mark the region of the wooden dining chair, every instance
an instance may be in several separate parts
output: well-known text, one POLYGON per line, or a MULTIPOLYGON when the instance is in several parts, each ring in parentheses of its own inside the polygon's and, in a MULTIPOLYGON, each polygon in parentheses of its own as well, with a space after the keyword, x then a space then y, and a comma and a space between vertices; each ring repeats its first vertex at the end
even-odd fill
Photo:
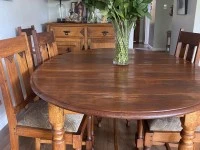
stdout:
MULTIPOLYGON (((56 44, 54 36, 53 31, 47 32, 37 33, 35 30, 33 31, 32 32, 34 42, 35 52, 36 50, 37 61, 39 65, 52 58, 57 55, 58 55, 57 45, 56 44)), ((88 116, 87 131, 87 138, 86 147, 91 150, 94 144, 94 133, 93 118, 92 116, 88 116)), ((69 111, 70 113, 75 114, 80 117, 84 115, 74 112, 69 111)), ((65 111, 67 111, 66 109, 65 111)))
MULTIPOLYGON (((177 43, 176 47, 175 56, 179 58, 182 58, 186 60, 191 62, 192 63, 194 62, 196 57, 197 57, 196 61, 197 60, 199 59, 199 57, 198 55, 196 56, 197 51, 199 47, 200 38, 200 34, 198 33, 186 32, 182 29, 180 29, 180 30, 177 43)), ((196 62, 195 62, 196 64, 198 63, 196 62)))
POLYGON ((29 48, 31 52, 32 57, 34 64, 35 68, 37 65, 37 63, 34 58, 36 57, 35 54, 35 53, 32 41, 32 31, 35 30, 34 24, 33 26, 32 24, 30 28, 23 28, 20 26, 21 27, 17 27, 17 35, 20 35, 25 32, 27 36, 29 45, 29 48))
MULTIPOLYGON (((33 64, 26 34, 23 33, 15 38, 8 39, 0 41, 0 84, 2 92, 3 99, 5 106, 8 120, 8 124, 9 128, 11 149, 14 150, 19 150, 19 136, 31 137, 36 139, 36 149, 40 149, 40 143, 51 143, 52 135, 51 126, 48 120, 48 103, 42 100, 34 100, 36 96, 33 92, 30 85, 30 76, 33 72, 33 64)), ((73 145, 73 149, 80 150, 83 144, 87 144, 82 141, 84 132, 87 126, 88 117, 84 115, 77 115, 72 112, 65 110, 65 143, 73 145)))
MULTIPOLYGON (((145 133, 144 141, 144 145, 146 149, 150 149, 153 145, 165 145, 167 149, 171 149, 170 148, 169 144, 173 144, 177 145, 181 138, 180 133, 182 129, 181 124, 181 116, 177 117, 173 117, 157 119, 149 120, 145 121, 147 122, 148 129, 145 133)), ((181 58, 187 60, 184 62, 189 63, 194 63, 194 64, 199 66, 200 58, 200 34, 188 32, 184 32, 183 30, 180 30, 175 53, 175 56, 179 58, 178 61, 181 58)), ((200 142, 200 127, 198 127, 196 131, 196 137, 194 141, 195 142, 200 142)))
POLYGON ((58 55, 58 51, 57 46, 55 40, 53 31, 48 32, 44 32, 38 33, 34 30, 32 32, 34 44, 35 49, 36 53, 36 57, 38 64, 39 65, 46 61, 47 60, 57 55, 58 55))

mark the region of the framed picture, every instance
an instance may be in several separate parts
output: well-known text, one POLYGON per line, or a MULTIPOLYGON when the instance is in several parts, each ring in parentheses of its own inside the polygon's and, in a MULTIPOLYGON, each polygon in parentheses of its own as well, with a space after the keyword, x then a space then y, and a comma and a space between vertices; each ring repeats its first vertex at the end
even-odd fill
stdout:
POLYGON ((177 0, 177 14, 180 15, 186 15, 187 14, 188 0, 177 0))
POLYGON ((73 13, 77 10, 75 10, 77 2, 71 2, 71 10, 73 13))

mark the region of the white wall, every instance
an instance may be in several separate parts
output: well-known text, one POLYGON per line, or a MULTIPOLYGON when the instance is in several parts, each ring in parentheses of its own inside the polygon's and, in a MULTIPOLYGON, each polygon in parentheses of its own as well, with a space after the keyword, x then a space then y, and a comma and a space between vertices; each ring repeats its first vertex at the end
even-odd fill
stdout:
POLYGON ((156 5, 156 13, 155 18, 156 18, 155 22, 154 37, 154 43, 153 48, 155 48, 159 50, 165 50, 166 48, 167 31, 171 30, 172 20, 172 16, 169 15, 171 9, 170 8, 173 4, 173 0, 157 0, 156 5), (168 5, 167 6, 164 10, 164 5, 168 5))
POLYGON ((196 11, 194 23, 194 27, 193 32, 200 33, 200 0, 197 0, 196 9, 196 11))
POLYGON ((152 8, 151 11, 152 19, 150 22, 150 26, 149 41, 149 45, 151 46, 153 50, 165 50, 166 48, 166 44, 167 34, 166 34, 168 30, 171 30, 172 18, 173 17, 169 15, 171 9, 170 8, 173 4, 173 0, 154 0, 152 4, 152 8), (166 6, 164 9, 164 5, 166 5, 166 6))
MULTIPOLYGON (((35 25, 36 29, 38 32, 42 31, 42 25, 48 21, 48 9, 47 0, 16 0, 6 1, 0 0, 0 21, 1 19, 0 28, 0 39, 3 39, 12 37, 16 36, 16 27, 21 26, 24 28, 26 27, 30 27, 31 25, 35 25)), ((0 105, 0 130, 4 127, 7 122, 5 111, 3 105, 0 105)), ((1 95, 0 93, 0 98, 2 102, 2 99, 1 95)))
MULTIPOLYGON (((180 28, 182 28, 186 31, 191 32, 193 32, 194 26, 195 17, 196 11, 197 1, 198 1, 198 6, 200 2, 199 2, 200 0, 193 0, 188 0, 188 11, 187 15, 177 15, 177 2, 178 1, 174 0, 174 12, 172 22, 172 34, 171 43, 170 54, 174 54, 178 37, 178 33, 179 35, 180 28)), ((196 21, 198 22, 200 20, 199 17, 196 21)), ((199 8, 200 10, 200 7, 199 8)), ((198 11, 199 13, 199 10, 198 11)), ((198 25, 199 27, 199 24, 198 25)))

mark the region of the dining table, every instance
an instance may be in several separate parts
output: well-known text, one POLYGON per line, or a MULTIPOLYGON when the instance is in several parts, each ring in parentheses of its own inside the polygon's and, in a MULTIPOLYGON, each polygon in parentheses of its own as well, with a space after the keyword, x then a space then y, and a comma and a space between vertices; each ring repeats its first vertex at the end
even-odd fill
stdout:
POLYGON ((181 139, 179 143, 179 150, 194 150, 194 145, 193 140, 195 136, 195 128, 199 125, 200 107, 200 67, 182 59, 174 56, 164 51, 157 52, 153 51, 135 50, 129 50, 129 64, 124 66, 117 65, 113 65, 114 49, 97 49, 95 50, 87 50, 78 52, 74 52, 58 55, 45 62, 35 70, 30 79, 32 89, 39 97, 48 102, 49 106, 49 119, 52 126, 53 134, 53 149, 65 150, 65 144, 63 139, 64 133, 63 124, 63 111, 68 110, 92 116, 104 117, 122 119, 131 119, 138 120, 162 118, 183 115, 181 139))

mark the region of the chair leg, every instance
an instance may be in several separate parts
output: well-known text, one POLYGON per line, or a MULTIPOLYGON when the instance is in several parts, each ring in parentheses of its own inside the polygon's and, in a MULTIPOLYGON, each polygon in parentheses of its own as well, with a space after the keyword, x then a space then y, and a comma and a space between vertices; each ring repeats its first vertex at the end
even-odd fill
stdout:
POLYGON ((144 147, 145 145, 145 150, 150 150, 153 144, 153 133, 146 133, 145 136, 145 140, 144 147))
POLYGON ((165 146, 167 150, 171 150, 169 143, 165 143, 165 146))
POLYGON ((92 116, 88 116, 87 132, 87 137, 86 146, 86 150, 92 150, 93 149, 92 146, 93 148, 92 139, 92 116))
POLYGON ((126 127, 130 127, 130 120, 126 119, 126 127))
POLYGON ((41 143, 39 138, 36 138, 35 141, 35 150, 40 150, 41 148, 41 143))
POLYGON ((91 126, 91 130, 92 140, 92 144, 94 148, 94 139, 95 141, 94 132, 94 116, 92 116, 92 121, 90 122, 92 122, 91 126))
POLYGON ((119 149, 118 144, 118 125, 117 127, 118 124, 117 119, 113 119, 113 128, 114 132, 113 130, 114 134, 114 149, 117 150, 119 149))
POLYGON ((97 126, 100 128, 101 127, 102 117, 96 117, 97 119, 97 126))
POLYGON ((15 132, 10 132, 10 140, 11 150, 19 150, 19 136, 14 133, 15 132))
POLYGON ((143 120, 138 120, 137 122, 137 126, 136 141, 136 148, 139 149, 143 149, 144 145, 144 124, 143 120))

